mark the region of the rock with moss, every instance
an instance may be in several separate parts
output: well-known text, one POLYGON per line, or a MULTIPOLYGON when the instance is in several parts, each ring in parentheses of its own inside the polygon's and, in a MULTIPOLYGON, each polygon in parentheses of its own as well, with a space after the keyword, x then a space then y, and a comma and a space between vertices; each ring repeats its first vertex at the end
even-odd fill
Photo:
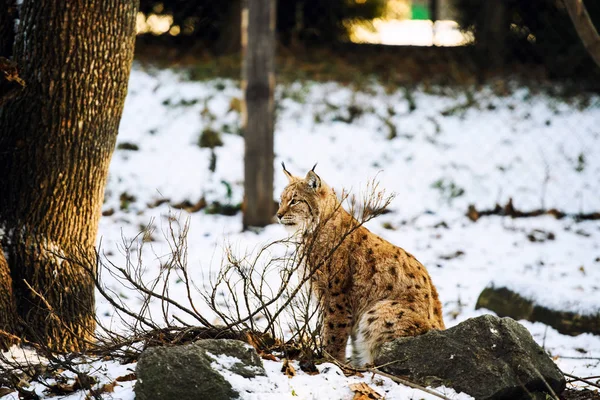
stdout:
POLYGON ((546 399, 546 394, 553 392, 559 394, 565 389, 566 382, 562 373, 546 353, 533 339, 530 333, 521 325, 512 319, 486 315, 470 319, 456 326, 443 331, 432 330, 420 336, 399 338, 391 342, 384 344, 380 355, 375 361, 375 365, 382 365, 381 370, 399 376, 407 377, 412 381, 425 386, 439 386, 443 385, 468 394, 479 400, 514 400, 538 398, 546 399))
POLYGON ((254 348, 238 340, 208 339, 197 342, 209 355, 223 355, 237 359, 238 361, 230 363, 224 367, 231 372, 247 378, 253 378, 257 376, 262 376, 266 375, 260 358, 254 348))
POLYGON ((168 400, 192 400, 208 398, 212 400, 226 400, 238 398, 238 394, 224 377, 222 373, 232 373, 248 378, 266 374, 260 358, 253 348, 238 340, 218 340, 206 339, 190 344, 171 347, 153 347, 144 351, 139 360, 136 371, 138 379, 135 388, 136 399, 141 400, 159 399, 168 400))

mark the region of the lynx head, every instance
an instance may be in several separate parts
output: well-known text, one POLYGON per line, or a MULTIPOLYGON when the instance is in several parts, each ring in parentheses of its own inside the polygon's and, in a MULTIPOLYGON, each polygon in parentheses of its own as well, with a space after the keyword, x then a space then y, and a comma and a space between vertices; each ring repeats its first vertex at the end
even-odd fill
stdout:
POLYGON ((312 230, 318 223, 328 203, 328 198, 331 194, 331 190, 320 178, 314 171, 315 167, 307 173, 305 178, 296 177, 286 170, 285 165, 282 163, 284 173, 288 176, 289 183, 284 189, 281 196, 280 204, 277 214, 278 219, 289 231, 294 232, 312 230))

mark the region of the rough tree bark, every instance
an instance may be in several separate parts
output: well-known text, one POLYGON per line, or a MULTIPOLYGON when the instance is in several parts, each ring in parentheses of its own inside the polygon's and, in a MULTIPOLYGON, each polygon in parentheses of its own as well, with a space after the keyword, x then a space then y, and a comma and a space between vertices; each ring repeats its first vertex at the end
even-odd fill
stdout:
POLYGON ((578 34, 578 35, 587 51, 599 68, 600 66, 600 36, 593 23, 582 0, 564 0, 565 6, 578 34))
POLYGON ((276 0, 246 0, 242 14, 242 36, 243 70, 242 88, 244 92, 244 100, 242 110, 242 125, 245 141, 245 198, 243 222, 244 228, 251 226, 265 226, 271 223, 274 214, 273 189, 273 170, 274 152, 273 148, 274 110, 274 96, 275 78, 274 69, 276 0))
MULTIPOLYGON (((14 59, 21 67, 21 75, 28 85, 18 96, 0 109, 0 227, 5 231, 3 246, 11 276, 17 311, 27 338, 61 351, 77 351, 85 347, 95 328, 94 287, 91 276, 76 262, 65 261, 63 257, 93 257, 93 253, 108 169, 126 94, 135 38, 135 22, 138 5, 136 0, 91 0, 84 2, 65 0, 25 0, 20 9, 20 22, 14 49, 14 59)), ((10 320, 10 316, 0 309, 0 321, 10 320)))

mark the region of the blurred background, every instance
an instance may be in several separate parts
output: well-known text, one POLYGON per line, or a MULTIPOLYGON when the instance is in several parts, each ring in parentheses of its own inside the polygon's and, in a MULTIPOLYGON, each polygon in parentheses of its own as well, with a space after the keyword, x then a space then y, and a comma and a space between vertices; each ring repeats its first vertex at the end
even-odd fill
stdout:
POLYGON ((367 224, 371 231, 414 254, 428 269, 440 293, 447 327, 489 311, 520 320, 563 370, 591 377, 600 373, 600 71, 576 30, 566 5, 586 5, 592 45, 600 22, 600 1, 553 0, 287 0, 283 1, 141 0, 136 55, 116 149, 112 159, 100 228, 105 253, 118 265, 123 238, 141 238, 154 249, 144 256, 160 272, 163 254, 168 254, 168 222, 178 218, 189 223, 189 266, 201 282, 222 263, 224 242, 242 251, 286 236, 273 218, 280 193, 288 182, 280 168, 282 160, 293 174, 303 176, 318 161, 316 172, 340 194, 344 188, 359 197, 369 180, 378 179, 381 188, 397 194, 388 211, 367 224), (243 42, 245 28, 270 26, 269 12, 253 14, 252 7, 272 10, 276 21, 261 48, 253 38, 243 42), (260 55, 263 63, 250 75, 243 60, 260 55), (260 223, 245 220, 252 213, 262 214, 260 223), (249 81, 263 79, 257 87, 249 81))
MULTIPOLYGON (((389 57, 400 50, 397 46, 419 46, 410 53, 415 59, 387 67, 397 69, 422 58, 436 64, 460 60, 463 68, 481 73, 508 67, 526 69, 538 78, 592 78, 598 74, 584 48, 560 0, 541 0, 533 2, 524 0, 333 0, 289 0, 276 2, 276 30, 278 46, 283 50, 279 54, 283 59, 287 53, 282 49, 328 48, 340 57, 347 57, 360 52, 383 53, 389 57), (439 47, 458 47, 453 52, 439 47)), ((169 46, 169 56, 177 55, 182 59, 192 51, 195 56, 206 53, 217 55, 236 54, 240 49, 242 0, 221 1, 203 0, 177 1, 141 0, 138 22, 138 51, 140 55, 150 52, 148 47, 169 46)), ((588 0, 584 2, 593 21, 600 19, 600 3, 588 0)), ((439 77, 422 75, 434 73, 426 67, 419 72, 403 69, 403 73, 413 78, 434 79, 439 77)), ((364 59, 373 64, 370 68, 383 67, 385 63, 364 59)), ((448 79, 461 80, 455 71, 448 79)))
MULTIPOLYGON (((334 82, 351 86, 356 95, 376 80, 389 94, 400 89, 409 108, 402 119, 393 107, 377 113, 390 139, 413 135, 404 128, 410 124, 411 113, 419 106, 415 99, 420 91, 449 95, 457 101, 429 118, 436 134, 445 129, 446 117, 464 117, 467 112, 481 112, 481 118, 502 113, 522 120, 522 125, 511 130, 525 133, 511 139, 481 140, 471 157, 482 165, 490 165, 505 173, 493 198, 504 206, 514 194, 511 187, 530 193, 521 197, 521 206, 540 209, 555 208, 567 213, 590 213, 598 210, 599 186, 592 177, 600 173, 594 160, 599 149, 595 119, 597 114, 588 114, 563 120, 552 118, 561 114, 561 108, 580 110, 595 106, 592 95, 600 88, 600 72, 578 35, 562 0, 326 0, 272 1, 276 14, 274 70, 279 89, 297 83, 301 89, 280 90, 275 94, 276 114, 291 91, 298 98, 308 90, 307 82, 334 82), (533 107, 535 94, 547 94, 544 113, 533 107), (499 150, 499 146, 510 149, 510 156, 499 150), (553 156, 562 153, 559 161, 553 156)), ((204 81, 217 78, 240 79, 242 74, 241 37, 243 1, 181 0, 164 1, 142 0, 138 20, 137 60, 142 63, 183 71, 190 81, 204 81)), ((357 103, 354 95, 349 104, 331 104, 324 98, 321 105, 346 113, 349 124, 358 121, 372 105, 357 103)), ((451 196, 460 195, 467 189, 452 181, 441 180, 437 188, 451 196)), ((583 1, 592 22, 597 26, 600 22, 600 2, 583 1)), ((505 128, 506 118, 483 123, 483 131, 505 128)), ((224 124, 224 129, 216 129, 218 134, 244 130, 238 125, 224 124)), ((243 96, 232 99, 231 109, 241 112, 243 96)))

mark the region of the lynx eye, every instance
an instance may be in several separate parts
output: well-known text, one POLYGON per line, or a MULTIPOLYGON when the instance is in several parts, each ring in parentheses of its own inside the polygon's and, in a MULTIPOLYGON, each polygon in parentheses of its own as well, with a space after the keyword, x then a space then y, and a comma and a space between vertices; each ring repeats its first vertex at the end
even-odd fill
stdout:
POLYGON ((293 206, 299 203, 300 201, 296 199, 292 199, 290 202, 290 205, 293 206))

